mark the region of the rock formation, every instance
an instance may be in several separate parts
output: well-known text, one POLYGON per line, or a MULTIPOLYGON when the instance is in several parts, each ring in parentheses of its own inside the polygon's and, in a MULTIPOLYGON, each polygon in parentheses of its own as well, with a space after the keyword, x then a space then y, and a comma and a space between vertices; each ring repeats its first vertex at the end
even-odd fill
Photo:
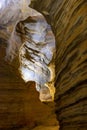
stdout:
MULTIPOLYGON (((60 130, 86 130, 87 128, 87 77, 87 0, 37 0, 32 0, 31 5, 31 7, 42 13, 45 17, 47 21, 51 26, 55 36, 56 42, 56 60, 55 58, 56 72, 55 85, 56 91, 55 95, 56 111, 57 118, 59 121, 60 126, 60 130)), ((6 27, 0 26, 1 30, 5 28, 6 27)))
MULTIPOLYGON (((54 103, 42 103, 39 99, 39 93, 36 91, 35 86, 35 82, 31 81, 27 83, 25 83, 21 77, 21 76, 18 71, 18 68, 19 64, 16 59, 11 63, 8 62, 4 60, 5 55, 5 51, 6 47, 5 40, 1 39, 0 40, 0 130, 31 130, 35 129, 39 130, 40 128, 43 129, 52 129, 57 130, 58 128, 58 124, 55 116, 54 109, 54 103)), ((46 91, 44 92, 46 96, 46 91)))
POLYGON ((0 11, 1 9, 1 13, 0 20, 1 18, 0 24, 3 34, 5 30, 5 32, 8 37, 7 39, 2 36, 2 37, 8 41, 8 46, 6 50, 6 59, 12 61, 15 56, 19 53, 20 67, 19 71, 20 70, 22 77, 25 81, 35 81, 36 83, 36 87, 39 92, 43 87, 48 87, 50 90, 50 94, 52 95, 49 95, 51 101, 54 100, 54 95, 55 91, 54 84, 54 77, 51 81, 52 74, 53 75, 51 69, 54 70, 54 74, 55 72, 55 66, 52 60, 52 63, 54 67, 50 67, 51 65, 51 61, 55 52, 55 39, 53 33, 52 33, 50 25, 48 25, 46 21, 42 15, 33 9, 27 6, 30 4, 30 0, 29 0, 24 3, 24 1, 18 1, 8 0, 6 4, 6 1, 1 2, 1 6, 0 11), (26 20, 18 24, 20 26, 21 23, 20 31, 19 29, 18 31, 17 23, 22 20, 26 19, 29 15, 30 18, 31 15, 37 21, 33 23, 31 22, 29 22, 29 18, 26 20), (48 82, 52 82, 51 88, 50 86, 48 83, 48 82), (6 12, 7 10, 7 14, 6 16, 6 12), (35 18, 36 15, 36 19, 35 18))
MULTIPOLYGON (((51 108, 48 104, 41 104, 41 103, 38 98, 38 94, 35 90, 35 83, 31 82, 26 84, 21 78, 21 74, 23 74, 22 76, 25 81, 36 81, 36 86, 37 90, 41 93, 39 97, 41 101, 52 101, 52 97, 50 94, 49 87, 47 84, 48 80, 49 82, 52 80, 50 80, 52 76, 51 72, 51 68, 55 69, 49 66, 51 66, 51 60, 53 56, 53 51, 55 48, 55 41, 54 36, 51 30, 51 28, 47 23, 45 19, 38 13, 35 10, 31 11, 32 9, 29 8, 31 12, 28 12, 21 7, 21 4, 19 0, 18 4, 17 6, 17 1, 8 0, 6 3, 6 1, 0 2, 1 8, 0 7, 1 12, 0 19, 1 19, 0 24, 0 31, 1 29, 0 36, 0 95, 1 99, 0 106, 0 130, 13 130, 13 129, 17 130, 22 129, 26 130, 27 129, 29 130, 39 126, 44 127, 49 129, 49 127, 55 128, 55 130, 58 129, 58 125, 53 111, 54 107, 54 103, 51 104, 51 108), (18 23, 19 21, 24 19, 31 15, 31 14, 34 15, 34 20, 35 18, 34 23, 30 22, 29 21, 30 18, 27 19, 18 23), (32 68, 35 66, 34 71, 33 69, 35 77, 34 76, 29 77, 29 73, 27 72, 25 74, 25 65, 28 70, 26 71, 30 71, 31 75, 32 68), (19 58, 15 56, 18 56, 18 48, 19 50, 19 58), (20 73, 19 75, 18 68, 20 68, 20 73), (40 15, 40 18, 35 16, 40 15), (25 59, 28 63, 24 62, 25 59), (23 52, 24 48, 26 50, 23 52), (16 57, 14 61, 12 60, 16 57), (6 57, 5 54, 5 50, 6 52, 6 57), (19 62, 17 60, 18 58, 19 62), (46 118, 49 117, 49 119, 46 118)), ((28 4, 22 6, 27 7, 28 7, 28 4)), ((52 91, 53 95, 54 97, 54 94, 52 91)), ((54 64, 53 61, 52 64, 54 64)))
POLYGON ((75 0, 50 0, 46 1, 42 0, 36 0, 32 2, 32 7, 34 8, 43 14, 47 20, 51 25, 56 39, 56 58, 55 62, 56 66, 56 75, 55 82, 56 92, 55 97, 56 107, 56 111, 57 119, 59 120, 60 124, 60 129, 63 130, 86 130, 87 128, 87 89, 86 91, 87 85, 87 1, 85 0, 79 0, 81 1, 75 0), (38 3, 40 3, 40 7, 39 5, 38 3))
MULTIPOLYGON (((24 28, 25 32, 24 37, 22 32, 21 31, 22 38, 23 36, 25 40, 22 45, 19 51, 19 55, 20 65, 19 69, 23 79, 25 80, 25 82, 31 81, 35 81, 36 83, 36 90, 40 92, 45 88, 47 88, 47 87, 49 88, 44 90, 49 91, 50 89, 50 93, 48 92, 50 99, 49 98, 46 100, 46 98, 42 98, 42 100, 40 101, 52 101, 54 98, 55 89, 54 86, 54 82, 53 82, 55 75, 55 67, 54 60, 52 60, 55 54, 55 39, 51 29, 50 25, 48 25, 46 21, 42 15, 36 12, 37 16, 36 17, 32 17, 29 21, 29 18, 24 21, 23 21, 21 26, 24 28), (48 81, 50 83, 51 81, 52 86, 48 85, 48 81)), ((17 29, 18 27, 17 31, 22 27, 19 27, 18 25, 17 29)))

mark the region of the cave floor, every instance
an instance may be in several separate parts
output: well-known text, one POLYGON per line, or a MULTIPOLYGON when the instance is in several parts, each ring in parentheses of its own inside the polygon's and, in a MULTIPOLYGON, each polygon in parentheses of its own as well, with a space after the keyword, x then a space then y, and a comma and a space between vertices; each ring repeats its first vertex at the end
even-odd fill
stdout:
MULTIPOLYGON (((25 100, 28 102, 25 102, 25 112, 28 118, 29 116, 29 119, 31 114, 32 123, 31 124, 32 128, 31 130, 58 130, 58 124, 55 113, 54 112, 55 107, 54 109, 54 103, 51 102, 47 103, 49 102, 44 103, 46 102, 43 103, 40 101, 38 97, 39 97, 39 94, 36 90, 34 86, 29 86, 27 83, 27 87, 29 88, 25 97, 25 100)), ((29 130, 31 129, 26 128, 28 129, 22 129, 25 130, 29 130)))
POLYGON ((0 120, 0 125, 1 129, 3 127, 7 128, 9 126, 7 125, 14 127, 14 123, 16 126, 16 123, 18 128, 20 125, 20 124, 24 126, 19 128, 21 129, 19 130, 58 130, 58 124, 55 113, 54 111, 55 111, 54 103, 53 102, 47 103, 49 102, 43 103, 39 100, 39 93, 36 91, 35 84, 31 82, 25 84, 20 78, 20 77, 15 74, 17 73, 14 73, 14 69, 11 68, 5 61, 1 61, 0 68, 0 102, 0 120), (8 115, 6 114, 9 113, 8 115), (3 118, 2 117, 3 114, 3 118))

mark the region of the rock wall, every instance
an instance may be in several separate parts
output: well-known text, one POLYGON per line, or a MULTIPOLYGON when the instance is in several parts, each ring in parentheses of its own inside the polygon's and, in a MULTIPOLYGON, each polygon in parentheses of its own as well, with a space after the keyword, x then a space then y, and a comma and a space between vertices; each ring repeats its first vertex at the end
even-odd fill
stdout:
MULTIPOLYGON (((5 10, 0 13, 0 130, 30 130, 34 128, 37 129, 49 129, 51 128, 57 130, 58 128, 58 123, 56 120, 54 112, 54 103, 50 103, 50 105, 47 103, 41 103, 39 99, 39 95, 37 91, 36 93, 35 87, 35 83, 33 82, 31 82, 26 84, 21 78, 18 71, 18 64, 16 60, 12 61, 15 50, 17 54, 17 45, 19 46, 21 40, 19 35, 20 34, 16 32, 15 24, 19 18, 20 17, 21 10, 18 8, 22 7, 16 4, 17 0, 14 3, 14 0, 6 0, 2 2, 0 2, 0 10, 3 3, 6 4, 10 1, 9 6, 6 6, 5 10), (7 48, 7 52, 10 52, 9 58, 4 56, 6 56, 6 48, 7 48), (10 60, 11 58, 11 62, 7 62, 7 60, 10 60), (17 8, 19 10, 16 10, 16 6, 17 8), (7 44, 8 45, 8 49, 7 46, 7 44), (19 12, 20 12, 20 13, 16 13, 19 12), (18 17, 15 16, 17 15, 18 17)), ((49 90, 43 90, 43 93, 41 90, 41 99, 44 95, 48 95, 45 93, 49 90)), ((18 1, 18 3, 21 2, 23 1, 18 1)), ((22 27, 20 30, 22 31, 22 27)), ((51 40, 50 44, 52 42, 51 40)), ((51 50, 50 53, 52 53, 51 50)), ((52 34, 51 37, 52 39, 52 34)))
POLYGON ((56 50, 57 48, 56 55, 56 62, 55 60, 56 68, 56 77, 55 82, 56 92, 55 96, 56 108, 56 114, 58 119, 60 123, 60 129, 63 130, 86 130, 87 128, 87 1, 85 0, 46 0, 48 1, 40 0, 33 0, 31 6, 33 8, 34 8, 43 14, 47 20, 51 25, 56 39, 56 50))
MULTIPOLYGON (((56 68, 56 77, 55 82, 56 92, 55 97, 56 107, 56 111, 57 119, 59 120, 60 124, 60 130, 86 130, 87 128, 87 74, 87 0, 46 0, 48 1, 42 0, 33 0, 31 6, 33 8, 34 8, 43 14, 47 20, 51 25, 56 39, 56 62, 55 60, 56 68)), ((0 89, 1 95, 0 102, 2 106, 0 112, 0 116, 1 120, 0 121, 1 127, 0 129, 9 129, 9 125, 14 127, 10 129, 22 129, 20 128, 27 123, 23 123, 25 118, 23 113, 23 109, 21 110, 18 102, 20 101, 22 106, 24 97, 21 97, 22 93, 24 96, 23 84, 24 84, 22 80, 16 75, 14 75, 13 70, 8 64, 1 59, 0 62, 0 89), (15 90, 13 90, 14 87, 16 89, 17 86, 16 95, 15 94, 15 90), (14 105, 9 106, 8 103, 12 104, 14 101, 14 105), (9 76, 8 77, 9 71, 10 70, 11 70, 9 76), (15 80, 17 84, 14 85, 15 80), (17 114, 17 107, 19 112, 17 114), (7 124, 5 128, 5 123, 7 124), (16 105, 15 102, 15 98, 16 100, 16 105), (3 106, 3 102, 5 102, 4 104, 3 106), (18 91, 18 96, 17 94, 18 91), (10 112, 8 111, 11 110, 10 112), (3 117, 4 114, 4 119, 3 117)), ((1 48, 0 52, 2 57, 3 53, 2 48, 1 48)))
POLYGON ((12 61, 14 62, 9 64, 9 63, 5 61, 5 50, 6 46, 2 43, 5 43, 5 41, 0 39, 0 130, 33 130, 33 129, 37 130, 41 129, 41 130, 46 128, 47 130, 51 128, 53 129, 51 130, 57 130, 58 128, 58 123, 55 116, 54 109, 54 103, 42 103, 39 99, 39 93, 36 91, 34 82, 31 82, 25 83, 22 79, 18 72, 18 64, 16 60, 12 61))
POLYGON ((13 69, 15 68, 11 66, 6 62, 5 62, 4 58, 5 54, 5 47, 2 42, 0 38, 0 130, 8 130, 12 128, 12 129, 16 129, 17 130, 17 129, 22 127, 26 124, 24 123, 23 122, 23 121, 25 117, 24 115, 23 94, 25 92, 25 88, 23 87, 25 84, 21 78, 19 76, 16 70, 17 69, 13 69))

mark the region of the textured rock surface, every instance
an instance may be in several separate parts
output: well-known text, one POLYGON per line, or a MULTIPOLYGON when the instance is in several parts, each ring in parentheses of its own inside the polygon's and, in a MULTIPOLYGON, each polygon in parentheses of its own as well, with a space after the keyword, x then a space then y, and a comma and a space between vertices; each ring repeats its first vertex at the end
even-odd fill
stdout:
POLYGON ((52 60, 52 64, 51 61, 55 52, 55 39, 53 33, 52 33, 50 25, 48 25, 44 17, 36 11, 29 7, 28 8, 28 4, 30 4, 30 0, 24 2, 23 0, 19 1, 9 0, 6 2, 7 1, 0 2, 1 7, 0 9, 1 13, 0 18, 1 19, 0 22, 1 32, 0 37, 1 37, 7 40, 8 45, 6 53, 6 59, 12 61, 14 57, 18 54, 18 49, 20 48, 19 54, 20 66, 20 70, 22 77, 26 82, 29 81, 35 81, 37 90, 40 92, 42 91, 43 87, 48 88, 46 87, 50 88, 50 93, 49 94, 49 89, 47 90, 49 95, 47 99, 45 98, 41 98, 43 96, 40 96, 40 98, 43 102, 44 100, 49 101, 47 100, 51 101, 54 100, 54 95, 55 91, 54 84, 54 80, 55 66, 52 60), (34 22, 29 22, 29 18, 26 18, 29 16, 34 16, 34 22), (20 26, 21 26, 18 31, 18 25, 16 28, 17 23, 22 20, 23 20, 26 19, 25 21, 18 24, 20 26), (49 83, 52 82, 51 85, 52 83, 51 88, 49 84, 49 83), (52 72, 53 70, 54 72, 54 73, 52 72), (51 92, 51 96, 50 94, 51 92))
POLYGON ((0 28, 1 32, 0 37, 2 37, 3 39, 3 37, 7 40, 8 44, 8 47, 6 53, 6 55, 7 53, 6 58, 11 61, 15 56, 16 54, 17 56, 17 52, 20 47, 22 43, 21 39, 17 32, 16 31, 16 25, 17 25, 19 21, 25 20, 27 17, 32 16, 36 16, 36 11, 32 9, 29 7, 28 6, 31 2, 31 0, 18 0, 20 1, 16 0, 15 1, 13 0, 3 0, 5 1, 0 1, 0 28))
MULTIPOLYGON (((34 82, 30 82, 26 84, 24 82, 20 77, 20 76, 18 73, 18 71, 14 64, 13 65, 8 63, 4 61, 5 51, 5 46, 3 45, 1 39, 0 41, 0 130, 31 130, 42 125, 44 127, 48 127, 48 125, 50 129, 51 126, 55 128, 58 125, 57 122, 54 112, 54 104, 52 103, 48 104, 41 103, 38 97, 39 97, 39 93, 36 91, 34 82)), ((13 62, 16 63, 16 61, 13 62)), ((17 68, 17 65, 16 66, 17 68)))
POLYGON ((55 97, 56 107, 56 111, 57 117, 60 122, 60 129, 65 130, 86 130, 87 128, 87 77, 87 1, 85 0, 79 0, 81 1, 75 0, 50 0, 46 1, 42 0, 37 0, 34 2, 32 2, 32 7, 33 7, 43 13, 52 26, 56 39, 56 46, 57 50, 56 59, 56 77, 55 82, 56 92, 55 97), (40 3, 40 6, 37 4, 40 3))
MULTIPOLYGON (((53 55, 55 55, 55 39, 53 33, 52 33, 50 25, 48 25, 46 21, 42 15, 38 15, 37 13, 37 16, 30 19, 29 18, 25 20, 25 21, 21 23, 23 28, 25 28, 25 33, 23 37, 23 34, 21 30, 21 34, 23 38, 24 36, 25 38, 25 40, 23 44, 20 49, 19 53, 20 67, 19 69, 23 79, 25 80, 25 82, 31 81, 35 81, 36 83, 36 87, 37 91, 39 91, 41 95, 43 89, 44 91, 44 88, 47 94, 48 92, 48 98, 43 97, 43 96, 40 96, 41 101, 52 101, 52 98, 53 100, 55 90, 54 87, 54 83, 52 87, 49 86, 48 83, 53 82, 55 74, 55 67, 53 59, 53 55), (51 68, 52 64, 54 67, 51 68), (50 93, 52 91, 51 96, 50 93), (54 89, 54 92, 52 92, 53 91, 54 89), (50 91, 49 93, 49 89, 50 91)), ((21 28, 18 26, 19 28, 17 30, 21 28)), ((46 95, 45 92, 44 95, 46 95)))
MULTIPOLYGON (((6 44, 4 47, 3 43, 8 43, 7 56, 6 58, 11 59, 16 55, 15 51, 16 52, 22 42, 22 40, 26 39, 22 33, 22 37, 20 37, 22 31, 22 27, 17 33, 15 30, 19 28, 15 28, 19 20, 22 20, 27 17, 26 13, 20 5, 21 5, 19 0, 17 7, 16 4, 17 1, 12 1, 8 0, 10 1, 2 1, 5 3, 0 2, 0 6, 2 4, 3 8, 0 8, 1 12, 0 19, 0 65, 0 113, 0 130, 19 130, 17 129, 29 130, 34 128, 39 126, 42 125, 44 130, 44 127, 47 128, 51 129, 51 127, 56 128, 54 127, 58 128, 58 124, 54 113, 54 103, 48 104, 43 104, 39 101, 38 96, 39 96, 37 92, 35 90, 35 85, 33 82, 28 84, 25 84, 18 73, 18 66, 16 62, 15 60, 14 62, 10 64, 5 61, 5 54, 6 44), (6 4, 7 8, 4 8, 4 4, 6 4), (24 14, 24 17, 20 16, 24 14), (15 12, 15 17, 14 15, 15 12)), ((48 43, 49 41, 52 41, 50 43, 52 48, 52 42, 54 47, 54 39, 52 39, 52 35, 53 35, 48 26, 48 29, 44 27, 40 26, 38 27, 41 27, 42 33, 40 32, 37 33, 41 33, 39 38, 37 42, 39 45, 38 41, 41 42, 45 42, 46 39, 48 43), (44 36, 44 29, 46 32, 46 29, 49 36, 47 37, 44 36)), ((49 89, 45 88, 46 89, 41 88, 40 91, 40 97, 41 101, 44 97, 45 101, 50 99, 49 95, 50 95, 49 89)), ((46 54, 48 55, 47 60, 45 56, 43 60, 46 60, 47 64, 49 64, 52 57, 52 52, 50 51, 51 54, 46 54)), ((47 23, 46 22, 42 24, 47 27, 47 23)), ((44 48, 42 51, 44 50, 49 52, 49 50, 44 48)), ((31 12, 27 12, 30 14, 28 14, 30 17, 31 12)), ((38 44, 39 50, 41 49, 41 48, 38 44)), ((36 15, 36 12, 33 12, 34 15, 36 15)), ((49 80, 51 75, 48 75, 49 80)), ((35 38, 35 36, 33 36, 33 41, 35 38)), ((27 31, 27 35, 29 35, 29 34, 27 31)), ((27 27, 25 27, 27 30, 28 31, 27 27)), ((23 2, 23 5, 24 7, 24 3, 23 2)), ((28 5, 25 6, 26 8, 28 5)), ((31 52, 34 53, 34 52, 35 51, 31 52)), ((49 44, 48 47, 49 49, 49 44)), ((31 50, 33 49, 32 47, 31 50)))
POLYGON ((87 89, 86 91, 87 85, 87 0, 46 0, 48 1, 42 0, 33 0, 32 5, 32 7, 44 14, 47 20, 51 25, 55 35, 56 41, 57 54, 56 57, 56 77, 55 82, 56 92, 55 97, 56 107, 56 111, 57 117, 60 123, 60 129, 65 130, 86 130, 87 128, 87 89))

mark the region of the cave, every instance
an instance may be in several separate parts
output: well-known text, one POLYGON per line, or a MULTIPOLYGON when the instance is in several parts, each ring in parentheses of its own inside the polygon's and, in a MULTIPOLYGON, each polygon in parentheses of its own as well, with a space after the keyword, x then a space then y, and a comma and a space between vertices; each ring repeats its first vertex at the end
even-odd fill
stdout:
POLYGON ((24 0, 4 0, 0 2, 0 130, 87 130, 87 67, 87 0, 24 0), (49 41, 52 40, 51 46, 45 43, 44 39, 47 35, 47 32, 50 32, 49 37, 49 41), (29 71, 33 69, 34 75, 29 71), (41 70, 37 67, 37 65, 41 66, 41 70), (40 17, 35 16, 37 12, 40 17), (25 58, 28 59, 29 62, 26 62, 25 58), (42 33, 41 37, 38 36, 42 33), (42 24, 44 20, 45 24, 42 24), (35 38, 37 41, 34 42, 35 38), (43 74, 45 70, 45 75, 43 74), (31 79, 28 81, 29 77, 31 79))

